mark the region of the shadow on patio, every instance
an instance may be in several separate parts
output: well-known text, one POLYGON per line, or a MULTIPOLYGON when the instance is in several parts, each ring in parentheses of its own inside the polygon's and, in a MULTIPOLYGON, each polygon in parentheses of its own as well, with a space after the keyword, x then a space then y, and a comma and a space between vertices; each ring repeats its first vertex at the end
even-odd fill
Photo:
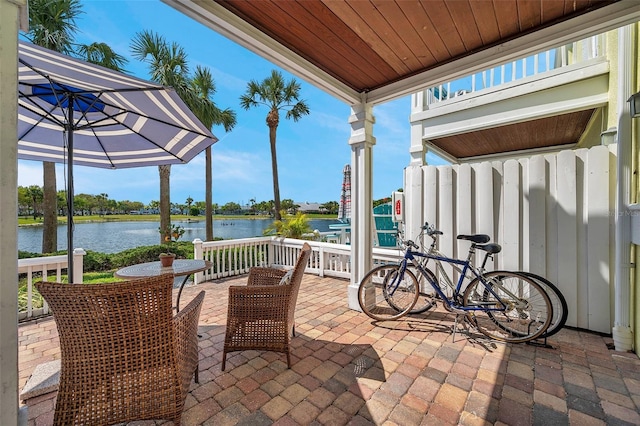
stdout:
MULTIPOLYGON (((640 424, 640 361, 636 355, 608 350, 609 338, 589 333, 566 329, 549 339, 552 348, 521 344, 511 345, 491 342, 475 333, 450 335, 455 317, 442 309, 396 322, 373 323, 368 317, 347 307, 347 281, 306 275, 303 279, 296 312, 296 336, 292 341, 292 369, 286 369, 286 358, 283 354, 253 351, 235 352, 228 355, 226 373, 220 370, 229 285, 242 285, 247 277, 220 280, 186 288, 181 299, 186 302, 202 289, 207 292, 200 319, 200 384, 193 383, 187 399, 183 421, 184 425, 351 424, 466 424, 640 424)), ((22 389, 36 365, 59 357, 58 340, 54 320, 46 319, 19 325, 19 375, 22 389)), ((38 424, 51 424, 53 403, 39 413, 38 424)), ((154 422, 135 422, 140 425, 154 422)))

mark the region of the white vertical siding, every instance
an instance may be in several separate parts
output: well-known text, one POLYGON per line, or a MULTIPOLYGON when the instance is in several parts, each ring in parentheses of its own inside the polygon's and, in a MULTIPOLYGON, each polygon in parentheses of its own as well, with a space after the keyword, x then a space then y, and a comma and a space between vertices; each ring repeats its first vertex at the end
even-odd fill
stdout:
POLYGON ((557 278, 555 282, 552 276, 548 277, 561 291, 567 300, 568 308, 568 323, 577 325, 578 277, 576 273, 578 269, 578 255, 577 251, 578 241, 577 190, 577 167, 576 163, 577 157, 573 151, 562 151, 556 156, 557 166, 556 180, 557 206, 556 212, 557 236, 555 243, 557 247, 557 262, 559 266, 557 272, 557 278))
POLYGON ((504 163, 503 174, 503 182, 504 202, 503 207, 504 213, 504 217, 498 239, 501 242, 503 249, 499 256, 502 261, 500 262, 501 268, 512 270, 519 270, 523 269, 521 256, 522 234, 521 228, 522 218, 522 207, 521 203, 522 197, 522 174, 520 162, 513 160, 509 160, 504 163))
POLYGON ((443 252, 459 258, 466 257, 468 244, 456 243, 456 235, 462 233, 487 233, 504 248, 492 266, 488 263, 487 268, 525 270, 540 274, 556 284, 566 297, 569 309, 567 325, 608 333, 611 329, 611 245, 613 241, 610 212, 612 199, 615 195, 611 179, 615 178, 615 162, 608 147, 601 146, 588 149, 571 150, 536 156, 527 159, 486 162, 448 166, 424 166, 424 220, 435 224, 444 234, 440 239, 439 249, 443 252))
POLYGON ((609 281, 610 277, 609 258, 610 235, 609 222, 609 187, 609 149, 605 146, 600 146, 591 149, 588 153, 587 172, 587 224, 588 282, 589 301, 588 310, 589 325, 588 329, 607 333, 611 331, 610 320, 611 314, 609 305, 601 302, 605 300, 610 300, 610 294, 609 281))

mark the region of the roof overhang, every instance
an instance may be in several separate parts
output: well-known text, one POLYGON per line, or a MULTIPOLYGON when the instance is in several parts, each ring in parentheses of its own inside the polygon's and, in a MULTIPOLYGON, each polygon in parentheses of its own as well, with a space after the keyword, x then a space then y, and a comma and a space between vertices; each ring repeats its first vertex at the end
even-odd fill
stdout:
MULTIPOLYGON (((640 2, 633 0, 620 0, 588 1, 579 3, 569 2, 564 5, 567 10, 558 16, 545 21, 543 15, 538 25, 459 53, 447 59, 427 64, 421 69, 413 69, 385 80, 372 89, 349 83, 348 70, 343 74, 322 58, 313 60, 307 58, 318 58, 313 51, 316 47, 295 45, 296 34, 284 32, 277 19, 267 19, 256 5, 253 10, 240 2, 226 1, 163 0, 164 2, 244 47, 350 105, 366 102, 375 104, 385 102, 519 58, 626 25, 640 20, 640 2), (332 67, 333 72, 327 72, 332 67)), ((310 22, 314 18, 298 13, 299 5, 292 1, 271 0, 256 3, 285 16, 292 25, 298 25, 297 30, 312 34, 317 30, 310 22)), ((384 28, 376 23, 369 24, 370 33, 385 38, 385 28, 393 27, 393 18, 388 18, 384 28)), ((318 8, 325 7, 324 3, 314 0, 304 4, 318 8)), ((473 2, 475 7, 488 7, 492 2, 473 2)), ((524 3, 512 0, 510 4, 517 10, 524 3)), ((369 66, 355 62, 360 58, 348 58, 354 66, 369 66)), ((333 20, 345 27, 350 25, 348 21, 333 20)), ((353 43, 369 41, 364 38, 353 38, 353 43)), ((403 40, 408 47, 412 40, 403 40)), ((433 27, 439 30, 437 22, 433 27)), ((544 7, 541 0, 539 7, 544 7)), ((396 34, 401 39, 405 36, 396 34)), ((372 1, 371 7, 376 8, 372 1)))

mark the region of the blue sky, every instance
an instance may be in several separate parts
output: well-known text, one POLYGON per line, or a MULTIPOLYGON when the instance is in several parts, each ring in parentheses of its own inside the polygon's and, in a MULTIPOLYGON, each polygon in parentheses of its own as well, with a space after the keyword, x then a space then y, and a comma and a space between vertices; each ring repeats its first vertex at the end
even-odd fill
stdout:
MULTIPOLYGON (((77 22, 79 29, 75 39, 80 43, 105 42, 120 54, 128 58, 127 71, 140 78, 149 79, 147 65, 130 57, 130 43, 137 32, 147 30, 159 33, 169 42, 176 42, 186 50, 191 71, 198 65, 210 68, 218 90, 212 98, 220 108, 231 108, 237 112, 237 126, 227 134, 222 127, 213 127, 213 133, 220 139, 213 147, 213 202, 222 205, 228 202, 246 203, 253 198, 258 202, 273 199, 273 192, 268 131, 265 121, 267 110, 260 107, 245 111, 240 106, 239 100, 250 80, 262 81, 275 69, 281 70, 287 80, 294 76, 159 1, 153 0, 123 1, 83 0, 82 6, 84 13, 77 22)), ((323 202, 339 200, 344 165, 349 163, 351 152, 348 143, 350 132, 348 121, 350 107, 295 76, 302 86, 301 96, 309 105, 311 113, 297 122, 281 118, 277 134, 278 169, 281 199, 292 199, 297 202, 323 202)), ((373 193, 374 199, 386 197, 403 185, 403 168, 409 163, 410 128, 409 124, 410 96, 374 107, 376 145, 374 149, 374 172, 373 193)), ((159 180, 157 167, 149 167, 119 170, 107 170, 77 166, 73 168, 75 193, 108 194, 110 199, 148 202, 159 199, 159 180)), ((188 164, 171 166, 171 202, 184 203, 188 196, 197 201, 204 201, 205 173, 203 152, 188 164)), ((38 162, 20 160, 18 167, 18 185, 42 185, 42 165, 38 162)), ((58 189, 65 189, 63 165, 57 167, 58 189)))

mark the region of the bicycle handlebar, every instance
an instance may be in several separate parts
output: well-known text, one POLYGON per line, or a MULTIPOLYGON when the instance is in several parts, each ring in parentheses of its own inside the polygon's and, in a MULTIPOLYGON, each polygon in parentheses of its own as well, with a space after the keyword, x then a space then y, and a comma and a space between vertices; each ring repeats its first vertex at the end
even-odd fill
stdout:
POLYGON ((431 236, 433 238, 434 235, 443 235, 443 232, 436 229, 435 228, 435 227, 428 224, 428 222, 424 222, 426 223, 420 228, 424 231, 426 231, 427 235, 431 236))

